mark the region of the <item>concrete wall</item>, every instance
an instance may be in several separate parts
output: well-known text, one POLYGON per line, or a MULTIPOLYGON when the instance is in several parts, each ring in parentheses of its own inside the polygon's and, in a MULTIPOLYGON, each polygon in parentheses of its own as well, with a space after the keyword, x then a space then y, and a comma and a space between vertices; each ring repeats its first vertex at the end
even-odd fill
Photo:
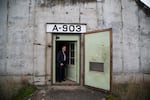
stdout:
POLYGON ((52 0, 0 0, 0 46, 0 75, 14 75, 18 76, 23 75, 34 76, 31 81, 35 81, 35 84, 45 84, 45 80, 51 80, 51 59, 51 52, 52 48, 47 47, 47 45, 52 45, 51 41, 52 35, 45 32, 45 27, 46 23, 87 23, 87 31, 91 31, 99 29, 112 28, 113 32, 113 77, 114 81, 119 82, 123 82, 129 80, 132 76, 136 76, 137 80, 143 78, 143 73, 150 73, 150 52, 150 17, 145 14, 137 5, 134 0, 89 0, 83 3, 78 0, 76 2, 70 3, 65 0, 66 3, 57 2, 52 0))
POLYGON ((34 33, 34 2, 30 0, 1 0, 0 3, 0 39, 0 45, 1 43, 0 50, 0 73, 1 75, 20 76, 25 75, 29 75, 29 76, 33 74, 33 43, 34 37, 33 39, 34 33))
POLYGON ((1 75, 6 74, 7 59, 7 41, 8 39, 7 38, 8 36, 7 27, 8 29, 7 25, 8 21, 7 16, 8 13, 7 8, 7 1, 3 1, 5 0, 1 1, 0 6, 0 73, 3 74, 1 75))

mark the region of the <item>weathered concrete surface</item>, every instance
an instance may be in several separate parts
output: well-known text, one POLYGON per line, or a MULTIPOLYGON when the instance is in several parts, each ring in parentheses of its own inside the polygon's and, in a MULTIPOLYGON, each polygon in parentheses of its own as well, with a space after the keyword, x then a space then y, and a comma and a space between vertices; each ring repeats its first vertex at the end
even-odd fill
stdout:
POLYGON ((143 73, 150 73, 150 36, 150 17, 145 14, 137 5, 134 0, 99 0, 95 1, 93 0, 89 0, 83 3, 78 1, 74 3, 70 3, 65 0, 67 2, 64 4, 53 2, 50 0, 0 0, 0 75, 33 75, 34 77, 35 84, 45 84, 47 80, 51 80, 51 52, 52 48, 46 45, 52 45, 52 34, 45 32, 45 27, 46 23, 87 23, 87 31, 91 31, 95 30, 108 28, 112 28, 113 32, 113 77, 114 81, 122 81, 130 79, 131 75, 137 77, 141 79, 145 76, 143 73))
POLYGON ((3 0, 2 2, 1 0, 0 7, 0 73, 2 74, 6 74, 6 70, 7 62, 6 64, 7 60, 7 40, 8 36, 7 33, 8 35, 7 28, 7 20, 8 22, 7 16, 8 12, 7 11, 7 1, 3 0))
POLYGON ((102 94, 102 92, 95 91, 84 88, 84 89, 80 87, 81 88, 77 87, 79 88, 73 88, 72 86, 72 89, 68 87, 62 88, 63 87, 59 88, 56 87, 49 89, 42 89, 39 91, 38 91, 30 97, 27 99, 30 100, 28 99, 35 100, 105 100, 104 94, 102 94))
POLYGON ((1 33, 0 31, 1 37, 0 41, 1 45, 1 50, 2 50, 0 58, 2 58, 2 60, 0 60, 1 66, 0 68, 1 74, 20 74, 32 74, 33 72, 33 48, 33 21, 32 23, 33 17, 32 10, 33 10, 31 6, 33 6, 31 2, 30 4, 30 1, 19 0, 17 1, 9 0, 11 1, 5 0, 1 0, 0 7, 1 7, 0 14, 0 19, 1 23, 0 26, 1 33), (21 6, 21 10, 20 8, 21 6))

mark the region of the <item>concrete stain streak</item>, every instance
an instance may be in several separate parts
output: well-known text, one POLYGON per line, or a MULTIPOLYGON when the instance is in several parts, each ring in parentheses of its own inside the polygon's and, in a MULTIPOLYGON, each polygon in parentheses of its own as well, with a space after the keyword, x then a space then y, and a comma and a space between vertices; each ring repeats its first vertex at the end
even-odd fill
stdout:
POLYGON ((121 8, 121 13, 120 11, 121 17, 121 35, 122 33, 121 42, 122 46, 121 49, 121 53, 122 65, 122 72, 124 72, 124 58, 123 51, 124 53, 123 46, 123 16, 122 12, 123 14, 122 10, 123 10, 122 0, 120 0, 121 8))
MULTIPOLYGON (((10 9, 9 4, 9 0, 7 0, 7 26, 6 33, 7 31, 6 36, 6 40, 7 44, 6 43, 6 48, 9 48, 7 47, 8 45, 7 46, 8 43, 8 32, 9 24, 8 26, 9 20, 9 7, 10 9)), ((8 55, 8 50, 6 50, 6 54, 7 52, 6 57, 5 66, 5 70, 6 74, 8 74, 7 71, 7 67, 8 55)))
POLYGON ((141 22, 139 12, 140 9, 138 7, 138 16, 137 14, 138 18, 138 27, 139 37, 138 42, 139 40, 139 54, 140 52, 139 57, 139 71, 142 72, 143 72, 142 67, 141 54, 142 51, 141 46, 141 34, 142 36, 141 31, 140 20, 141 22))
POLYGON ((32 1, 30 0, 29 3, 29 22, 30 24, 30 20, 31 10, 32 1))
POLYGON ((43 7, 53 7, 57 5, 75 5, 79 3, 86 3, 95 2, 98 0, 40 0, 39 3, 40 1, 40 6, 43 7))

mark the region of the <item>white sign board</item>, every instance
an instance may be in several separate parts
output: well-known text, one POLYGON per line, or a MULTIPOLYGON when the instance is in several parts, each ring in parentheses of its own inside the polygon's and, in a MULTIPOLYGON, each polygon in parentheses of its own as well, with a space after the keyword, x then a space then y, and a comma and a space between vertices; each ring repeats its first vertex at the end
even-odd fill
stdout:
POLYGON ((142 2, 150 8, 150 0, 141 0, 141 2, 142 2))
POLYGON ((86 24, 70 24, 72 23, 66 24, 53 24, 49 23, 47 24, 46 25, 46 32, 57 33, 82 33, 86 32, 86 24))

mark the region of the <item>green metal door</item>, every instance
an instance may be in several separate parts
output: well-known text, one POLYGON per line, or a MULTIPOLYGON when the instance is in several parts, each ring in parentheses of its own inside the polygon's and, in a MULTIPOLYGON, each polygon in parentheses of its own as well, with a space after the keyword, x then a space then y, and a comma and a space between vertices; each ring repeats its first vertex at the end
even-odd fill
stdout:
POLYGON ((84 84, 91 87, 102 89, 108 91, 110 91, 111 85, 111 29, 109 29, 107 30, 88 33, 85 33, 84 37, 85 41, 85 57, 84 80, 84 84))

